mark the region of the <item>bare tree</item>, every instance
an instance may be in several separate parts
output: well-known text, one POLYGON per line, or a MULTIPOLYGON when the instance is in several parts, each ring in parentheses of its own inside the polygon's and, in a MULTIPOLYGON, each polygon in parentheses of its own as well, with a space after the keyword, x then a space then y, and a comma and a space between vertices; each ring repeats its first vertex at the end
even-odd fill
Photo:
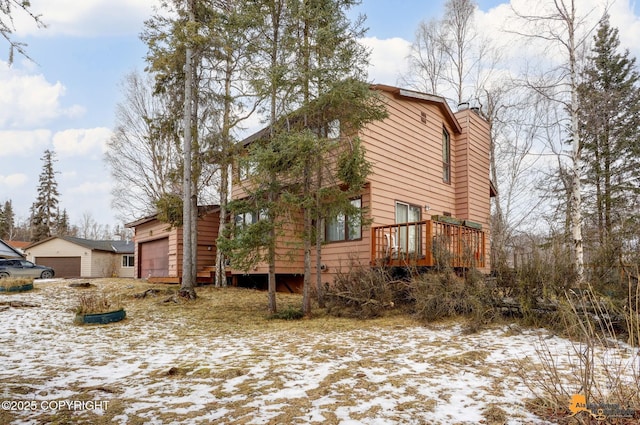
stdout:
POLYGON ((79 226, 76 226, 77 230, 77 236, 85 239, 100 240, 109 240, 113 238, 110 227, 109 225, 102 225, 97 223, 90 211, 85 211, 82 215, 79 226))
POLYGON ((440 21, 434 19, 420 23, 415 35, 415 40, 411 47, 411 52, 408 59, 409 61, 410 75, 403 78, 409 85, 433 94, 439 94, 443 80, 443 75, 445 67, 445 46, 442 32, 443 28, 440 21))
POLYGON ((543 198, 534 196, 544 143, 544 121, 546 117, 546 103, 531 97, 528 91, 512 85, 486 92, 485 98, 486 115, 491 127, 491 179, 497 185, 499 194, 494 198, 492 216, 492 265, 498 267, 506 263, 506 248, 517 231, 531 224, 530 219, 538 210, 543 198))
POLYGON ((550 46, 560 48, 562 59, 556 68, 545 73, 543 77, 536 80, 526 77, 526 85, 550 100, 562 104, 568 114, 567 120, 561 120, 557 125, 568 125, 567 139, 571 142, 571 150, 567 153, 570 163, 569 169, 570 183, 566 189, 570 191, 569 214, 577 285, 582 286, 584 279, 584 259, 582 229, 582 201, 581 180, 582 176, 581 145, 579 126, 578 101, 579 71, 578 67, 581 54, 585 48, 586 41, 591 31, 585 29, 587 15, 577 15, 575 0, 553 0, 531 13, 519 11, 512 7, 513 13, 531 30, 513 32, 530 39, 540 40, 550 46))
POLYGON ((105 158, 116 184, 112 190, 113 199, 111 204, 118 213, 118 218, 127 221, 155 213, 157 201, 167 194, 179 192, 176 179, 179 166, 180 149, 175 136, 170 135, 165 131, 171 122, 166 118, 167 108, 164 94, 153 94, 153 80, 133 71, 125 77, 123 84, 124 100, 116 106, 116 127, 112 136, 108 142, 105 158))
POLYGON ((465 83, 469 74, 476 65, 478 61, 478 56, 482 51, 475 48, 474 42, 478 36, 474 26, 473 17, 476 8, 475 3, 471 0, 449 0, 445 5, 445 14, 443 22, 443 26, 444 42, 446 47, 444 51, 447 56, 451 65, 447 74, 445 74, 448 81, 457 95, 457 103, 463 103, 467 98, 464 93, 465 83))

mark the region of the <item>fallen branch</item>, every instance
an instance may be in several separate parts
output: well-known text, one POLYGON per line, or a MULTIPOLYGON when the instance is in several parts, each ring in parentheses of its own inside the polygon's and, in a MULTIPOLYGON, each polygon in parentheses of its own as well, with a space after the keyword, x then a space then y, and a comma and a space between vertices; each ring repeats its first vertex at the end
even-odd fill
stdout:
POLYGON ((0 304, 1 306, 5 306, 4 310, 8 309, 10 307, 18 308, 25 307, 40 307, 40 304, 32 303, 24 301, 2 301, 0 304))

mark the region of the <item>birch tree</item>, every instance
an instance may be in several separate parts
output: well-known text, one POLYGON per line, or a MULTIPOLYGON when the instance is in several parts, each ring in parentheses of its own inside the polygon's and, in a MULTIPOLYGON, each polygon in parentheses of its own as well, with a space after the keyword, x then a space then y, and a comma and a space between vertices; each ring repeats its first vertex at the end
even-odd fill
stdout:
POLYGON ((589 33, 585 28, 587 17, 578 15, 575 0, 554 0, 543 5, 532 13, 517 10, 512 7, 514 13, 530 30, 526 32, 513 31, 527 38, 538 40, 549 45, 551 49, 559 49, 561 58, 559 66, 547 72, 543 78, 535 79, 527 76, 526 85, 551 100, 562 104, 567 112, 568 129, 567 136, 571 146, 568 156, 570 164, 569 169, 570 183, 568 188, 570 201, 570 229, 577 286, 582 286, 584 281, 584 253, 582 231, 582 145, 579 127, 578 93, 579 79, 579 60, 589 33))

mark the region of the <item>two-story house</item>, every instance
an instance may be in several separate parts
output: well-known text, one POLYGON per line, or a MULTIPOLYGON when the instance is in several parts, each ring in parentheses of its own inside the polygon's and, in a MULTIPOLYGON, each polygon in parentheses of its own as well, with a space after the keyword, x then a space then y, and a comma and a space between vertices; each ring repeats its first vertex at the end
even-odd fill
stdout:
MULTIPOLYGON (((475 267, 484 272, 489 272, 489 230, 490 198, 494 193, 489 177, 490 130, 488 124, 474 108, 462 107, 455 114, 441 97, 385 85, 375 85, 370 88, 379 92, 386 103, 387 119, 367 125, 359 134, 373 169, 360 196, 352 200, 353 204, 365 211, 372 224, 366 227, 358 224, 358 220, 341 217, 325 220, 321 264, 313 264, 314 269, 320 267, 329 284, 337 272, 353 265, 372 266, 433 266, 443 261, 454 267, 475 267)), ((277 258, 276 273, 280 288, 284 286, 294 290, 302 285, 303 258, 301 254, 277 258)), ((230 269, 235 283, 253 282, 257 285, 266 283, 267 265, 262 264, 249 271, 230 269)), ((235 199, 244 196, 242 181, 249 176, 237 169, 233 171, 237 182, 231 195, 235 199)), ((248 138, 244 145, 256 139, 255 135, 248 138)))

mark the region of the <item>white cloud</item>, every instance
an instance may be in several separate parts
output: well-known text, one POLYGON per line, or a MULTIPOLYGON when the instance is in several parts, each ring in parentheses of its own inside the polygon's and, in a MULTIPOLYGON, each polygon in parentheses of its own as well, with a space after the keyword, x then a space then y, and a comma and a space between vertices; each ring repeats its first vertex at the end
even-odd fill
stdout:
POLYGON ((396 85, 399 77, 407 71, 407 63, 406 59, 410 51, 411 43, 401 38, 379 39, 375 37, 367 37, 360 40, 362 44, 372 50, 370 59, 369 78, 373 83, 382 84, 396 85))
POLYGON ((75 156, 92 156, 96 157, 105 152, 107 142, 112 133, 110 129, 103 127, 88 129, 70 129, 58 132, 53 137, 53 143, 55 151, 61 158, 75 156))
POLYGON ((41 15, 41 19, 46 25, 47 29, 39 29, 30 17, 24 13, 14 13, 17 36, 21 37, 26 35, 41 36, 55 36, 59 35, 80 36, 96 36, 134 34, 139 33, 143 22, 151 16, 154 6, 159 4, 159 0, 86 0, 82 1, 72 0, 31 0, 32 9, 35 14, 41 15))
POLYGON ((7 189, 16 189, 24 186, 28 179, 28 175, 21 173, 13 174, 3 176, 5 175, 0 175, 0 187, 7 189))
MULTIPOLYGON (((556 13, 553 9, 553 2, 532 2, 528 0, 511 0, 485 12, 480 12, 476 14, 477 27, 481 29, 484 34, 489 36, 499 44, 501 52, 504 58, 509 59, 519 58, 521 64, 523 57, 528 63, 534 60, 556 62, 565 61, 566 51, 559 46, 551 46, 548 42, 541 39, 520 37, 517 33, 528 34, 538 34, 541 29, 547 30, 544 26, 551 25, 548 21, 537 23, 541 26, 536 30, 533 24, 515 16, 511 7, 523 14, 535 16, 556 13)), ((637 42, 640 37, 640 18, 634 12, 632 3, 628 0, 618 0, 613 2, 609 1, 609 12, 611 25, 619 29, 621 48, 628 48, 635 57, 640 56, 640 46, 637 42)), ((598 23, 604 12, 605 0, 582 0, 576 3, 576 15, 580 21, 578 29, 578 38, 589 32, 586 41, 588 45, 592 43, 598 23)), ((565 28, 560 28, 558 32, 563 33, 565 28)), ((557 21, 556 25, 563 25, 557 21)))
POLYGON ((0 131, 0 157, 4 156, 9 157, 24 157, 38 155, 34 158, 39 158, 39 156, 46 148, 49 144, 51 139, 51 131, 46 129, 38 129, 27 131, 0 131))
POLYGON ((80 115, 83 111, 81 107, 76 106, 66 109, 60 105, 60 99, 65 93, 65 88, 61 82, 49 83, 42 74, 29 74, 8 66, 5 62, 0 61, 0 128, 25 128, 40 125, 60 116, 69 116, 74 117, 80 115))
POLYGON ((85 182, 77 186, 69 188, 67 193, 74 195, 100 195, 109 194, 112 186, 110 182, 85 182))

